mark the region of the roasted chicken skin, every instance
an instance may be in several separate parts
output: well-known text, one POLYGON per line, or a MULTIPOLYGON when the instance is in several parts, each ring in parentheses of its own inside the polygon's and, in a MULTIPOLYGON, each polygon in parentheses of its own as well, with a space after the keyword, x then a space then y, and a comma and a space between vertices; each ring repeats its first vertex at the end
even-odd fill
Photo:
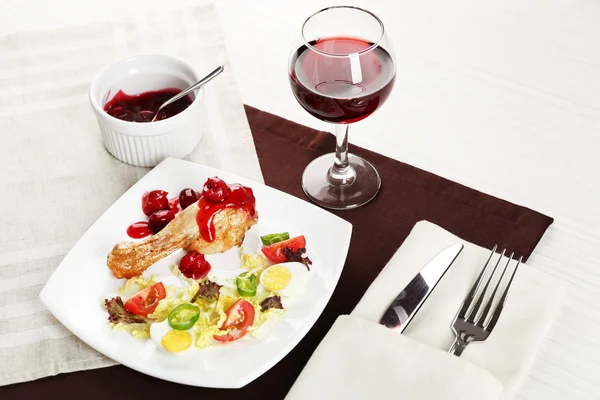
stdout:
POLYGON ((199 208, 197 203, 189 206, 176 216, 177 217, 158 233, 139 243, 131 242, 121 242, 115 245, 112 251, 108 254, 107 265, 116 278, 129 278, 141 275, 146 269, 159 260, 181 248, 187 251, 196 251, 203 254, 211 254, 220 253, 242 244, 246 232, 257 223, 257 217, 240 208, 224 208, 215 214, 212 221, 215 229, 215 241, 207 242, 201 237, 196 219, 199 208))

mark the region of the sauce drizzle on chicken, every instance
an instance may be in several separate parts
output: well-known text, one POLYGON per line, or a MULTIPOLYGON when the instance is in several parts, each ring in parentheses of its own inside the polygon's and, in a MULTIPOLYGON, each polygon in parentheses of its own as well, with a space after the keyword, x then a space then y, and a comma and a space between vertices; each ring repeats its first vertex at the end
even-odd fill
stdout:
POLYGON ((204 197, 200 198, 198 204, 199 210, 197 214, 196 219, 201 237, 205 241, 210 243, 215 240, 215 235, 214 216, 223 209, 230 208, 240 209, 246 212, 250 218, 256 218, 255 199, 252 189, 238 184, 233 184, 228 186, 231 190, 221 202, 210 201, 204 197))

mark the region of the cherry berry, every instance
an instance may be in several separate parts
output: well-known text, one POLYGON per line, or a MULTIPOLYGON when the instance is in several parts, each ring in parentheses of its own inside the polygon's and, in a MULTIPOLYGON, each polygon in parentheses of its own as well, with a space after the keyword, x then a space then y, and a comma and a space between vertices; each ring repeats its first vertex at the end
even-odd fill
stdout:
POLYGON ((165 210, 169 208, 168 200, 167 196, 168 192, 161 190, 154 190, 143 195, 142 200, 142 209, 145 215, 150 216, 154 213, 161 210, 165 210))
POLYGON ((224 201, 231 191, 228 185, 222 180, 217 177, 211 177, 205 182, 202 193, 203 197, 212 202, 220 202, 224 201))
POLYGON ((167 209, 168 210, 162 210, 154 212, 149 218, 148 223, 149 228, 152 233, 155 234, 162 230, 165 226, 175 218, 175 214, 171 211, 167 209))
POLYGON ((186 188, 181 191, 179 197, 179 203, 182 209, 185 209, 190 205, 198 201, 200 196, 199 196, 197 192, 190 188, 186 188))
POLYGON ((204 255, 194 251, 187 254, 182 258, 179 264, 179 269, 182 273, 182 274, 188 278, 195 279, 201 279, 207 276, 211 269, 211 265, 209 263, 205 258, 204 255))

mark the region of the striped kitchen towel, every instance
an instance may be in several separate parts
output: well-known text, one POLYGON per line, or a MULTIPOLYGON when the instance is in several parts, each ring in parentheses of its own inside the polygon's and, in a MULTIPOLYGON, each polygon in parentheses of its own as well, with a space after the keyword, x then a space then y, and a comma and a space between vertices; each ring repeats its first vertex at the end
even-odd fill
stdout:
POLYGON ((251 134, 230 67, 223 37, 213 5, 169 10, 161 7, 155 12, 114 21, 93 23, 71 28, 13 34, 0 38, 0 133, 2 140, 0 151, 0 202, 3 206, 0 224, 0 386, 64 372, 108 366, 115 363, 97 353, 75 337, 46 310, 38 299, 39 292, 50 275, 75 242, 110 205, 148 170, 118 162, 104 149, 98 127, 87 100, 87 90, 94 75, 103 66, 118 57, 143 52, 163 52, 181 57, 192 63, 201 75, 223 63, 226 72, 206 87, 206 112, 207 122, 201 143, 187 159, 263 182, 251 134))

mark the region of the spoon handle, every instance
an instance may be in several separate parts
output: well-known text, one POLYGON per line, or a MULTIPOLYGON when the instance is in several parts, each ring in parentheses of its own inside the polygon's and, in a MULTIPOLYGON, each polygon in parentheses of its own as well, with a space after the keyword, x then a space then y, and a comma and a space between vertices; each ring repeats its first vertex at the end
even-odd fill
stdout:
POLYGON ((175 102, 188 94, 193 91, 194 91, 206 83, 210 81, 220 74, 224 71, 224 66, 222 65, 218 67, 195 84, 194 85, 179 93, 164 103, 160 106, 155 115, 156 116, 160 110, 169 105, 175 102))

